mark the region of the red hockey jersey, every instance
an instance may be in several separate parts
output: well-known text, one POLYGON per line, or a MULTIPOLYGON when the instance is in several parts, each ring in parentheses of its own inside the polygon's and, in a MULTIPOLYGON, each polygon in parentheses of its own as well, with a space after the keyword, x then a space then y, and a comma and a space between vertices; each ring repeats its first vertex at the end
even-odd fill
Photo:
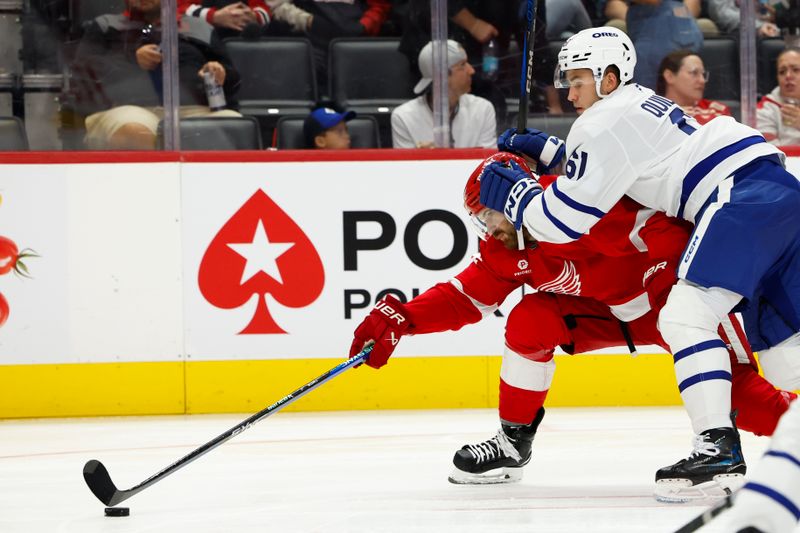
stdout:
POLYGON ((412 324, 409 333, 426 333, 457 329, 480 320, 485 315, 494 311, 510 293, 524 284, 536 290, 592 298, 609 305, 615 316, 624 321, 631 321, 645 314, 652 306, 651 301, 663 303, 667 290, 675 280, 674 269, 688 239, 690 228, 687 223, 643 207, 626 196, 603 217, 590 233, 569 244, 556 245, 540 243, 521 251, 508 249, 492 237, 480 244, 480 252, 474 256, 471 264, 448 283, 439 283, 406 305, 412 324), (658 284, 648 283, 648 287, 657 285, 664 294, 648 294, 645 288, 645 277, 650 281, 661 278, 658 284))

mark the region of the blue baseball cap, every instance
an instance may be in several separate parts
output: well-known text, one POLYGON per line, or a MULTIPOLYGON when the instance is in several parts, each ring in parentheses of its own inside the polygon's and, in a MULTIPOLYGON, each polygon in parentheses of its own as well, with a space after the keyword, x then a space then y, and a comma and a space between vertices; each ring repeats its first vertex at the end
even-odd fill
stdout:
POLYGON ((303 130, 305 140, 308 148, 314 148, 314 138, 329 129, 344 121, 348 121, 356 117, 355 111, 347 111, 340 113, 329 107, 320 107, 313 110, 304 121, 303 130))

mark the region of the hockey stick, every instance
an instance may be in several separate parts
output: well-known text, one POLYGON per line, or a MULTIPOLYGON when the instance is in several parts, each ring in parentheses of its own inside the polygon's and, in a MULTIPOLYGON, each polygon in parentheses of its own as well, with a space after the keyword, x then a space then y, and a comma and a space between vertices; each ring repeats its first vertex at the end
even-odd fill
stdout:
POLYGON ((520 97, 518 114, 517 129, 517 133, 523 133, 527 125, 527 119, 531 85, 533 70, 533 43, 535 31, 537 4, 537 0, 526 0, 526 14, 527 26, 523 44, 524 54, 521 70, 520 85, 520 97))
POLYGON ((88 460, 83 469, 83 476, 89 488, 96 497, 107 506, 115 506, 161 480, 197 459, 233 437, 252 427, 254 424, 271 415, 348 369, 365 362, 373 346, 368 346, 362 351, 269 406, 248 418, 239 424, 206 443, 134 487, 126 490, 120 490, 114 484, 106 468, 99 460, 88 460))
POLYGON ((729 508, 734 504, 732 498, 729 494, 722 502, 708 509, 675 531, 675 533, 691 533, 702 527, 709 522, 715 517, 725 510, 729 508))

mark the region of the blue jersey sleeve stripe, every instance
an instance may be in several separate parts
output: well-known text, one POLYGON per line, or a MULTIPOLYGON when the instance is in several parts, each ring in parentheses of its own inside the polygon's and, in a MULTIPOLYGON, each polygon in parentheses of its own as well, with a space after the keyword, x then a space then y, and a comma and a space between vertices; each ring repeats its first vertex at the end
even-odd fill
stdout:
POLYGON ((580 238, 582 234, 573 230, 566 225, 555 217, 550 211, 547 207, 545 195, 541 195, 542 199, 542 203, 543 211, 545 215, 550 221, 550 222, 566 235, 570 237, 572 240, 576 240, 580 238))
POLYGON ((583 204, 574 200, 568 196, 557 187, 557 180, 552 183, 551 188, 555 196, 561 201, 573 209, 596 217, 598 219, 603 217, 606 213, 594 207, 583 204))
POLYGON ((702 382, 716 380, 723 380, 730 381, 732 380, 731 375, 729 372, 722 370, 716 370, 718 371, 704 372, 696 374, 682 381, 679 385, 679 391, 682 392, 686 389, 695 384, 702 382))
POLYGON ((722 348, 727 349, 727 345, 720 339, 714 339, 702 342, 688 347, 675 353, 673 357, 675 363, 682 359, 695 353, 715 348, 722 348))
POLYGON ((789 454, 789 453, 770 450, 763 455, 770 456, 782 458, 788 460, 793 463, 798 467, 800 467, 800 460, 789 454))
POLYGON ((749 482, 743 486, 743 490, 750 490, 761 494, 773 500, 782 506, 795 517, 796 520, 800 520, 800 509, 790 500, 782 494, 771 488, 761 484, 753 482, 749 482))
POLYGON ((754 135, 740 140, 735 143, 724 147, 711 154, 694 166, 683 179, 682 189, 679 208, 677 212, 677 217, 682 218, 687 201, 697 186, 707 175, 710 171, 720 163, 729 157, 748 147, 759 143, 766 142, 762 136, 758 135, 754 135))

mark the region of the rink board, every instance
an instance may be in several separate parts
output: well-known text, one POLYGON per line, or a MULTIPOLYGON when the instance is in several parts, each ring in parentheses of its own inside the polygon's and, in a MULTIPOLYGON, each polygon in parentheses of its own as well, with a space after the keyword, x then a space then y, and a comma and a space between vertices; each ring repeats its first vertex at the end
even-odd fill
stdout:
MULTIPOLYGON (((0 390, 0 418, 245 412, 256 413, 329 369, 337 363, 330 359, 287 360, 267 360, 157 363, 96 363, 53 365, 0 365, 3 386, 0 390)), ((394 359, 378 372, 365 366, 350 370, 287 407, 285 411, 453 408, 497 407, 501 358, 497 356, 469 357, 405 357, 394 359)), ((663 406, 680 404, 671 359, 667 354, 640 355, 635 358, 625 355, 556 356, 557 371, 546 406, 663 406)))
MULTIPOLYGON (((387 290, 408 298, 462 270, 476 249, 460 200, 464 180, 487 151, 402 151, 380 150, 328 155, 288 152, 169 154, 0 154, 0 234, 41 255, 26 261, 34 279, 0 276, 0 291, 9 302, 10 316, 0 330, 0 418, 177 413, 255 412, 331 368, 345 356, 355 327, 379 295, 387 290)), ((491 316, 460 331, 405 338, 388 366, 378 372, 365 367, 348 372, 289 407, 293 410, 495 407, 505 316, 491 316)), ((596 355, 557 358, 558 371, 548 402, 552 406, 633 405, 674 405, 680 402, 669 356, 658 352, 633 358, 613 351, 596 355)), ((500 310, 505 315, 521 295, 514 292, 500 310)), ((640 353, 657 352, 651 347, 640 347, 640 353)))

